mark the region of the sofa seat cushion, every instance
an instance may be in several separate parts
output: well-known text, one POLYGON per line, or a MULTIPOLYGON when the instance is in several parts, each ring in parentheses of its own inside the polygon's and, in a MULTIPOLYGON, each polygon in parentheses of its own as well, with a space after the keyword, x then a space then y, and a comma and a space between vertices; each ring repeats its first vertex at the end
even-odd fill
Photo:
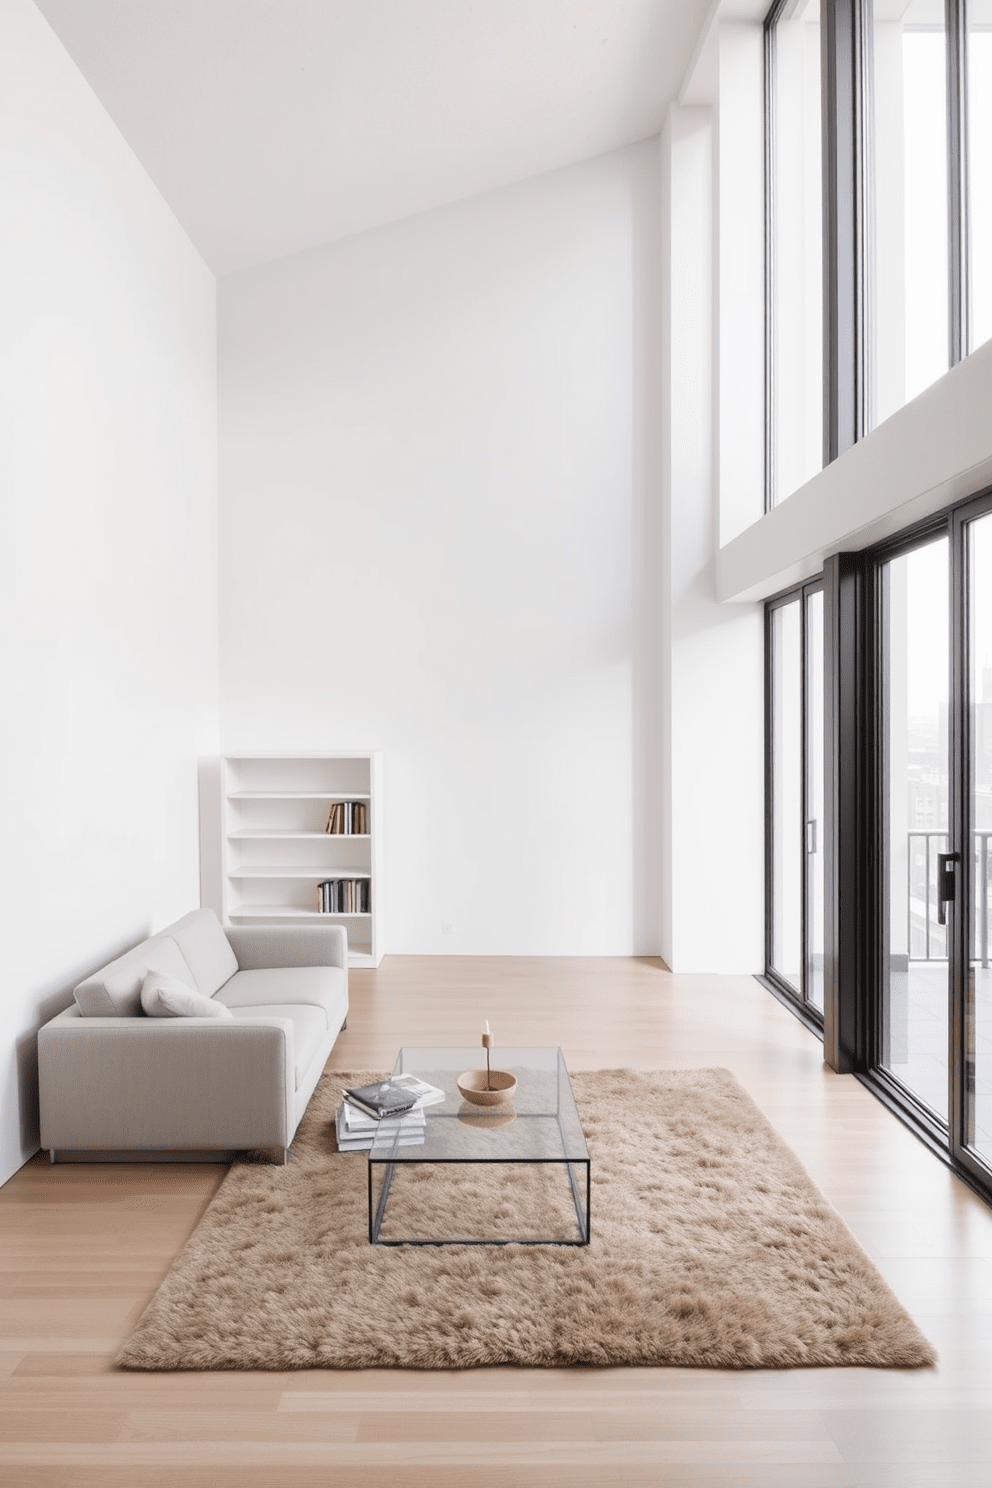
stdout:
POLYGON ((347 1011, 347 972, 337 967, 289 967, 278 969, 238 971, 217 993, 215 999, 233 1010, 255 1008, 259 1005, 309 1005, 322 1010, 325 1018, 324 1030, 340 1028, 347 1011))
POLYGON ((78 985, 74 991, 75 1002, 83 1015, 89 1017, 125 1017, 142 1016, 141 989, 145 977, 150 971, 174 979, 197 991, 195 978, 178 945, 169 936, 163 935, 143 942, 78 985))
POLYGON ((292 1021, 294 1029, 294 1075, 296 1088, 299 1088, 327 1032, 324 1010, 312 1005, 276 1004, 249 1006, 239 1006, 232 1009, 233 1018, 247 1021, 270 1018, 288 1019, 292 1021))

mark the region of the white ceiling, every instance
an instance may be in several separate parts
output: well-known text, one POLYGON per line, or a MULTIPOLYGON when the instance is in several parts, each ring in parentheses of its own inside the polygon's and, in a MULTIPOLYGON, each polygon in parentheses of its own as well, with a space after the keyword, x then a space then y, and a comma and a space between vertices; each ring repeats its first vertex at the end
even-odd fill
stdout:
POLYGON ((540 173, 645 138, 659 130, 709 8, 707 0, 36 0, 40 8, 212 269, 224 274, 540 173))

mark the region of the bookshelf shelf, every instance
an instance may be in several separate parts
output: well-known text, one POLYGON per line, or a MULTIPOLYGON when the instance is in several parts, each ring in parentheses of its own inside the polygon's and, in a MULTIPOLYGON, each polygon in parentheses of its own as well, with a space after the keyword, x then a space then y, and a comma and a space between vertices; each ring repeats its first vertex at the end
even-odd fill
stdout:
MULTIPOLYGON (((305 831, 293 832, 274 830, 255 831, 251 830, 239 830, 227 834, 231 840, 251 841, 274 840, 315 840, 323 842, 328 834, 321 832, 305 831)), ((346 840, 352 842, 362 840, 370 840, 370 834, 353 833, 348 835, 346 840)))
MULTIPOLYGON (((314 871, 313 867, 269 866, 249 866, 230 872, 228 876, 233 880, 248 879, 266 879, 299 878, 309 882, 313 881, 314 871)), ((362 868, 351 865, 333 865, 333 872, 339 876, 354 878, 371 878, 371 871, 368 867, 362 868)))
POLYGON ((343 912, 330 915, 319 913, 315 910, 307 910, 275 905, 268 906, 255 906, 250 909, 242 909, 232 914, 232 919, 237 921, 290 919, 366 921, 371 920, 371 913, 363 912, 343 912))
POLYGON ((227 925, 325 921, 347 927, 351 966, 376 966, 381 959, 382 879, 380 868, 381 821, 380 756, 376 753, 340 755, 267 755, 227 754, 221 761, 223 919, 227 925), (340 906, 319 910, 319 904, 340 906), (342 830, 355 825, 365 830, 342 830), (325 830, 330 821, 336 830, 325 830))
POLYGON ((231 792, 231 800, 296 800, 322 802, 330 802, 354 800, 369 801, 370 797, 368 793, 348 792, 246 791, 231 792))

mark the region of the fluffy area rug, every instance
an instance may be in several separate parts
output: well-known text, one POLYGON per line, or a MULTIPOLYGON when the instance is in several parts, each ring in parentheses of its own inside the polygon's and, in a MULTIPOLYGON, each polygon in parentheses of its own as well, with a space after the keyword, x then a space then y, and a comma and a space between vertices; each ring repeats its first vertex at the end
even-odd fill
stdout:
MULTIPOLYGON (((368 1072, 325 1074, 301 1125, 288 1167, 237 1161, 117 1358, 130 1370, 266 1370, 387 1367, 449 1369, 492 1364, 765 1368, 854 1365, 906 1368, 934 1364, 935 1353, 796 1158, 727 1070, 707 1069, 683 1072, 600 1071, 571 1077, 592 1159, 591 1243, 586 1247, 370 1247, 367 1236, 367 1163, 364 1153, 337 1153, 333 1120, 342 1087, 376 1078, 368 1072)), ((567 1222, 571 1202, 559 1169, 422 1167, 398 1173, 386 1214, 400 1234, 438 1234, 440 1217, 476 1215, 520 1238, 523 1225, 567 1222)))

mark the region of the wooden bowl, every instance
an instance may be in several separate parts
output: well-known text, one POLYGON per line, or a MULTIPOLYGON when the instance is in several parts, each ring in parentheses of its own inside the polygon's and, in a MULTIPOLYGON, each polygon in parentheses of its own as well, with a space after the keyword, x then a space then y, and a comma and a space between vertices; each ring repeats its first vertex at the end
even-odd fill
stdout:
POLYGON ((517 1086, 517 1079, 511 1073, 494 1069, 490 1071, 477 1069, 463 1073, 457 1080, 458 1089, 465 1100, 471 1104, 479 1106, 499 1106, 513 1100, 517 1086))

